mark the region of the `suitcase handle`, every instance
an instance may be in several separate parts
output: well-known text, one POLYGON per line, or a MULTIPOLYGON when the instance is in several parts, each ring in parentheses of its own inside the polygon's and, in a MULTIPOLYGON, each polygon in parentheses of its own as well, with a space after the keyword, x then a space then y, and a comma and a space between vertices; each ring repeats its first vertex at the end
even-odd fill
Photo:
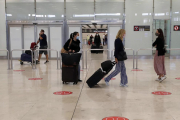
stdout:
POLYGON ((115 65, 116 63, 116 61, 114 61, 113 60, 112 65, 115 65))

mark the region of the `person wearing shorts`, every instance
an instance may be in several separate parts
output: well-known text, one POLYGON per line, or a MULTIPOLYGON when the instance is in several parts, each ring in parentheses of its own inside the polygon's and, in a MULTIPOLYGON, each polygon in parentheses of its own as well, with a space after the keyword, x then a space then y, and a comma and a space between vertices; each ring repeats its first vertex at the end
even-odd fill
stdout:
POLYGON ((44 30, 41 30, 39 34, 39 40, 37 41, 37 45, 40 41, 40 49, 39 54, 38 63, 40 63, 40 60, 43 53, 44 53, 46 57, 46 60, 45 65, 48 61, 49 63, 48 59, 48 55, 47 50, 40 50, 43 49, 47 49, 48 47, 47 42, 47 38, 45 34, 44 35, 44 30))

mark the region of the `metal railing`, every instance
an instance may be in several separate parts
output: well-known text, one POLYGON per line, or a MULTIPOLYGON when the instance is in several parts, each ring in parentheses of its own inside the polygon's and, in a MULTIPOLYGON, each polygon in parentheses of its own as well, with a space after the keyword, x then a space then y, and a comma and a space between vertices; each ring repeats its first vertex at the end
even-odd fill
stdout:
MULTIPOLYGON (((59 69, 58 54, 58 51, 54 49, 40 49, 36 50, 36 55, 38 51, 56 51, 57 55, 57 69, 59 69)), ((37 57, 36 59, 37 55, 34 56, 36 56, 35 59, 36 61, 37 57)), ((35 70, 36 68, 36 63, 35 65, 35 70)))
POLYGON ((91 50, 91 51, 104 50, 109 52, 109 56, 111 56, 111 53, 109 49, 90 49, 86 50, 86 70, 87 68, 87 59, 88 55, 87 57, 87 52, 91 50))
MULTIPOLYGON (((12 55, 13 51, 21 51, 30 50, 28 49, 15 49, 11 50, 11 69, 13 69, 13 64, 12 55)), ((33 64, 33 53, 31 49, 30 52, 31 50, 32 63, 32 69, 34 69, 33 64)))
MULTIPOLYGON (((133 52, 133 70, 135 67, 135 53, 134 49, 130 48, 125 48, 125 50, 132 50, 133 52)), ((114 50, 112 50, 111 53, 111 60, 113 60, 112 57, 113 59, 113 54, 114 50)))
POLYGON ((9 55, 9 51, 7 50, 0 49, 0 51, 6 51, 7 52, 8 60, 8 70, 10 70, 10 62, 9 55))
MULTIPOLYGON (((84 50, 82 49, 79 51, 82 52, 81 61, 82 59, 82 67, 84 70, 84 50)), ((61 51, 59 51, 60 59, 60 70, 62 68, 62 64, 61 51)))
MULTIPOLYGON (((151 51, 156 50, 156 48, 142 48, 136 51, 136 69, 138 69, 138 52, 142 50, 153 50, 151 51)), ((173 50, 180 50, 180 48, 173 48, 169 49, 165 49, 170 51, 173 50)))

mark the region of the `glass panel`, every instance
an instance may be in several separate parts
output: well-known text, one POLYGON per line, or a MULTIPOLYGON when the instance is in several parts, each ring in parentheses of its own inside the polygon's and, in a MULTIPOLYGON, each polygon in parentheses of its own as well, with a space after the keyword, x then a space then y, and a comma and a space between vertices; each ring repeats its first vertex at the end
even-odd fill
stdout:
POLYGON ((7 20, 34 20, 35 18, 34 0, 28 0, 24 1, 20 0, 6 0, 7 4, 7 20))
POLYGON ((66 6, 66 11, 67 19, 76 20, 94 20, 94 0, 65 0, 67 1, 66 6))
POLYGON ((34 25, 30 26, 24 26, 24 49, 30 49, 30 46, 33 41, 34 43, 34 25))
POLYGON ((124 7, 124 0, 96 0, 95 8, 96 8, 95 14, 96 18, 97 19, 112 20, 121 20, 123 19, 124 7), (108 9, 109 8, 111 9, 108 9))
POLYGON ((154 12, 154 19, 170 19, 170 0, 154 0, 154 8, 155 6, 154 10, 155 14, 154 12))
MULTIPOLYGON (((179 6, 180 4, 180 0, 173 0, 172 5, 172 21, 171 25, 172 23, 171 30, 171 48, 179 48, 180 42, 179 37, 180 39, 180 31, 174 31, 174 26, 176 25, 180 25, 180 10, 179 6)), ((171 50, 171 55, 180 55, 180 51, 173 50, 172 52, 171 50)))
MULTIPOLYGON (((62 45, 62 29, 59 25, 59 27, 50 27, 50 44, 51 42, 50 46, 51 44, 51 49, 54 49, 59 51, 63 48, 61 47, 62 45)), ((51 51, 51 57, 55 58, 57 55, 58 54, 54 51, 51 51)))
POLYGON ((64 16, 64 0, 45 0, 47 1, 43 0, 35 0, 37 1, 36 5, 37 7, 36 11, 37 9, 37 15, 36 13, 37 20, 62 20, 64 16))
MULTIPOLYGON (((16 49, 22 49, 22 40, 21 27, 10 27, 10 40, 11 44, 10 42, 11 46, 11 50, 16 49)), ((18 57, 19 59, 20 55, 21 57, 22 51, 14 51, 12 55, 12 57, 18 57)))

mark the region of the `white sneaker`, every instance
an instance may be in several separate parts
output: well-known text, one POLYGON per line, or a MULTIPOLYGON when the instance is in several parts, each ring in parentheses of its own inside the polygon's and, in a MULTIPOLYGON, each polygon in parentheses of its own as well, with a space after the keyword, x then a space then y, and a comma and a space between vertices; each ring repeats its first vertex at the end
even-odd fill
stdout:
POLYGON ((159 81, 162 80, 158 78, 154 81, 159 81))
POLYGON ((163 77, 161 77, 160 82, 164 81, 167 77, 165 76, 163 77))
POLYGON ((120 87, 124 87, 124 85, 122 84, 120 84, 120 87))
POLYGON ((124 87, 128 87, 128 85, 124 85, 124 87))

